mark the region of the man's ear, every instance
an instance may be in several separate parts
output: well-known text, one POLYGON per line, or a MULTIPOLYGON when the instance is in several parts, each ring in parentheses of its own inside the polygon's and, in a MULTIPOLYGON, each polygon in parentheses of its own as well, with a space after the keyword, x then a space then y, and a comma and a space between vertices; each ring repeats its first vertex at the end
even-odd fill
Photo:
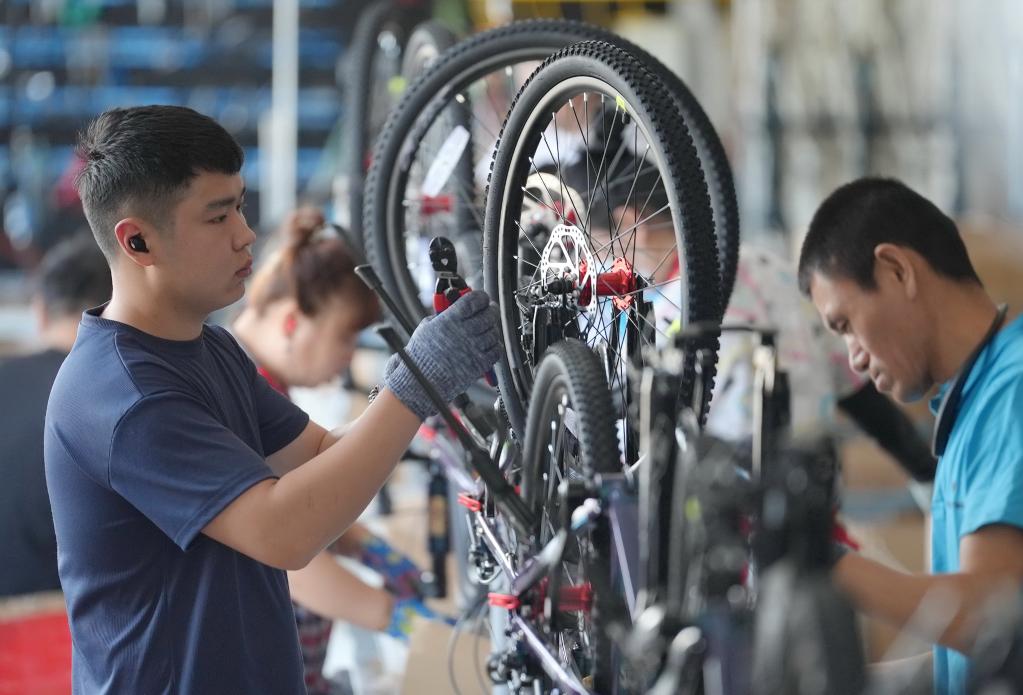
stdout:
POLYGON ((918 281, 917 270, 914 255, 904 247, 889 243, 881 243, 874 248, 875 268, 875 278, 880 286, 886 279, 893 281, 901 286, 907 298, 912 299, 916 296, 918 288, 918 281))
POLYGON ((115 238, 120 249, 124 253, 136 264, 144 267, 154 265, 153 255, 150 251, 155 234, 149 225, 138 218, 130 217, 120 220, 114 227, 115 238), (140 237, 143 243, 130 241, 135 237, 140 237))

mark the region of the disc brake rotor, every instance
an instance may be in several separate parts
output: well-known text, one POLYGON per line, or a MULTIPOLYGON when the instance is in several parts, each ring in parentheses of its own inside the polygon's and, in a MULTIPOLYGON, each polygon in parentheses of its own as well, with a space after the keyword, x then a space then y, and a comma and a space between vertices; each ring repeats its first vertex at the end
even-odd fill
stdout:
MULTIPOLYGON (((581 230, 573 225, 558 224, 552 231, 541 255, 540 268, 541 285, 545 292, 556 295, 574 294, 577 298, 588 292, 590 297, 596 294, 596 274, 588 271, 596 266, 585 236, 581 230)), ((587 301, 585 309, 591 312, 596 311, 596 303, 587 301)), ((577 302, 581 309, 584 304, 577 302)))
POLYGON ((573 295, 577 308, 593 313, 597 310, 597 302, 593 301, 593 297, 609 297, 617 310, 624 311, 629 309, 637 292, 642 285, 634 267, 624 258, 615 258, 606 272, 596 272, 595 256, 590 250, 585 234, 575 225, 558 224, 552 231, 541 256, 540 268, 541 286, 544 292, 554 295, 573 295))

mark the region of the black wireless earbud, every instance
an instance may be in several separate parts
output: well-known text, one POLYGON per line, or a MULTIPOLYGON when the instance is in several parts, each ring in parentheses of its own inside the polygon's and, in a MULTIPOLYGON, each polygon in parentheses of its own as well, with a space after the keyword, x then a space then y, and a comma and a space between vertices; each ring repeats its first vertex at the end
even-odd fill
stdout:
POLYGON ((128 238, 128 244, 131 249, 137 252, 147 253, 149 251, 145 241, 141 235, 137 234, 128 238))

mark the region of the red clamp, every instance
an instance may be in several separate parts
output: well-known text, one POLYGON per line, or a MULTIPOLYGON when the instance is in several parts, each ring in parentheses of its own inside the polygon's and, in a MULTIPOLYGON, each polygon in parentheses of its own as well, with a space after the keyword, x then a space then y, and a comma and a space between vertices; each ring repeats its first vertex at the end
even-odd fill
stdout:
POLYGON ((521 604, 520 600, 513 595, 496 593, 488 593, 488 599, 489 605, 510 610, 515 610, 519 608, 521 604))
POLYGON ((420 210, 421 214, 428 216, 443 212, 451 212, 453 209, 453 203, 452 196, 447 194, 442 194, 435 196, 423 195, 421 199, 421 205, 420 210))
POLYGON ((473 512, 480 512, 483 508, 483 503, 479 500, 466 493, 459 493, 458 498, 458 503, 473 512))
POLYGON ((593 592, 590 582, 574 586, 561 587, 558 593, 558 610, 562 612, 588 612, 591 610, 593 601, 593 592))

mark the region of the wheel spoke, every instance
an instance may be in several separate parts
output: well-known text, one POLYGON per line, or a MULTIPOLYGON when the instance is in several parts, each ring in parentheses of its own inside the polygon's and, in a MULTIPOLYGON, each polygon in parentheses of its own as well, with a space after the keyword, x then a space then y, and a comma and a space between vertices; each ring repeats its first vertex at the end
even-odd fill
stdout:
POLYGON ((466 110, 479 127, 494 141, 498 141, 498 135, 493 132, 475 113, 475 110, 472 108, 467 96, 463 93, 459 93, 455 97, 456 102, 466 105, 466 110))
MULTIPOLYGON (((663 207, 652 213, 647 217, 633 224, 624 232, 622 232, 620 236, 624 236, 625 234, 634 233, 637 228, 648 220, 651 219, 665 210, 670 209, 670 203, 666 203, 663 207)), ((599 248, 603 249, 610 245, 613 241, 599 248)), ((593 253, 597 253, 596 249, 593 253)))
POLYGON ((677 254, 678 250, 677 240, 675 243, 665 254, 650 273, 650 278, 653 279, 656 275, 667 259, 677 254))
MULTIPOLYGON (((611 217, 612 226, 611 237, 613 240, 616 236, 620 236, 620 228, 628 207, 628 203, 633 195, 638 178, 639 169, 638 167, 632 181, 629 192, 626 197, 626 204, 623 208, 622 213, 617 224, 614 223, 613 217, 611 217)), ((644 162, 649 149, 649 144, 644 152, 643 159, 644 162)), ((608 206, 610 211, 610 203, 608 206)))
MULTIPOLYGON (((537 168, 533 157, 529 157, 529 161, 537 177, 540 181, 549 198, 553 201, 555 199, 548 187, 544 178, 537 168)), ((559 214, 563 223, 567 225, 568 223, 564 210, 564 195, 563 189, 560 196, 557 200, 562 203, 562 210, 559 214)), ((563 182, 559 177, 559 184, 563 182)))
MULTIPOLYGON (((541 137, 551 157, 554 161, 559 182, 563 185, 564 179, 561 168, 560 158, 556 157, 547 139, 546 134, 542 131, 541 137)), ((571 202, 573 209, 578 210, 580 209, 573 196, 569 187, 568 191, 569 201, 571 202)), ((581 219, 579 223, 583 224, 585 229, 585 222, 581 219)))
POLYGON ((529 242, 533 249, 537 254, 538 257, 542 257, 542 253, 536 246, 532 241, 528 234, 523 230, 519 221, 514 221, 516 226, 518 229, 521 236, 525 238, 529 242))
MULTIPOLYGON (((595 186, 593 190, 588 190, 588 195, 586 215, 586 220, 589 221, 590 217, 591 208, 596 187, 599 184, 600 174, 606 160, 607 150, 611 142, 605 137, 604 149, 601 158, 596 175, 595 186)), ((604 111, 601 107, 601 112, 602 128, 606 131, 604 124, 604 111)), ((616 101, 615 114, 619 113, 618 112, 619 107, 616 101)), ((601 94, 601 100, 603 104, 603 94, 601 94)))
POLYGON ((555 213, 556 215, 559 214, 557 210, 551 207, 538 198, 524 186, 520 190, 542 206, 555 213))

